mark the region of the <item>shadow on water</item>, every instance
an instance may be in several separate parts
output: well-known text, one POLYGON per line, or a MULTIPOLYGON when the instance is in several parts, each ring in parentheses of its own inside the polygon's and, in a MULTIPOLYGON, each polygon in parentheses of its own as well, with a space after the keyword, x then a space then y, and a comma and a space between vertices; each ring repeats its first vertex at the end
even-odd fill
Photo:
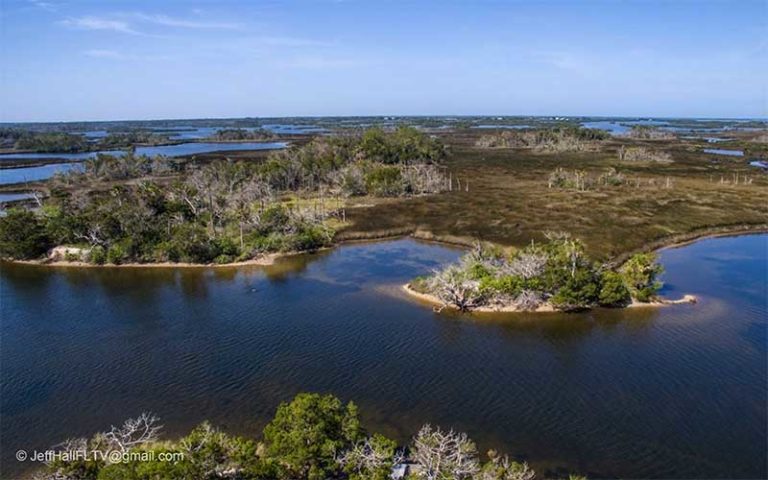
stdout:
POLYGON ((55 268, 3 264, 0 279, 0 333, 2 477, 14 476, 31 466, 12 459, 17 448, 43 449, 70 436, 89 435, 147 409, 156 413, 166 426, 166 436, 180 436, 205 419, 234 434, 257 435, 279 403, 302 391, 330 392, 359 404, 365 424, 404 443, 426 422, 468 432, 483 452, 491 447, 528 461, 542 473, 577 471, 596 477, 705 478, 761 478, 766 476, 766 343, 767 235, 706 240, 663 252, 667 296, 700 295, 700 304, 618 310, 602 309, 575 314, 436 314, 428 307, 403 298, 398 286, 458 258, 460 250, 409 240, 348 245, 314 254, 287 257, 268 267, 210 268, 55 268))

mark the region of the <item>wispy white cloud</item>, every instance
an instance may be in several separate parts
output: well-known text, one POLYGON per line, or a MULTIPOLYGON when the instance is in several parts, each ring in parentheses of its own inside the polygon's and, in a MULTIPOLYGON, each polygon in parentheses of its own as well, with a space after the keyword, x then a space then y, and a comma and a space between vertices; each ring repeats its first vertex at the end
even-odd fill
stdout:
POLYGON ((113 50, 97 49, 88 50, 83 52, 86 56, 98 58, 108 58, 119 59, 123 56, 118 52, 113 50))
POLYGON ((114 50, 104 49, 91 49, 83 52, 84 55, 94 58, 111 60, 126 61, 147 61, 168 60, 170 57, 157 55, 141 55, 125 53, 114 50))
POLYGON ((139 12, 131 15, 137 20, 163 26, 182 28, 201 29, 239 29, 243 25, 236 23, 212 21, 193 20, 160 14, 148 14, 139 12))
POLYGON ((307 69, 325 70, 330 69, 355 67, 362 65, 362 62, 353 59, 341 58, 334 58, 323 56, 304 56, 278 61, 278 66, 282 68, 307 69))
POLYGON ((254 43, 256 44, 275 47, 323 47, 332 46, 334 42, 329 42, 320 40, 297 37, 273 36, 267 36, 265 37, 259 37, 254 39, 254 43))
POLYGON ((78 17, 71 17, 58 22, 67 27, 84 30, 100 30, 137 35, 147 35, 146 31, 153 26, 188 29, 240 29, 242 25, 235 23, 181 18, 160 14, 150 14, 139 12, 132 13, 116 13, 105 16, 94 16, 90 15, 78 17))
POLYGON ((29 3, 37 7, 50 11, 54 11, 58 9, 58 5, 54 3, 41 0, 28 0, 29 3))
POLYGON ((93 16, 82 16, 84 17, 68 18, 60 22, 63 25, 72 28, 86 30, 98 30, 111 31, 129 34, 139 34, 141 33, 134 29, 125 21, 93 16))

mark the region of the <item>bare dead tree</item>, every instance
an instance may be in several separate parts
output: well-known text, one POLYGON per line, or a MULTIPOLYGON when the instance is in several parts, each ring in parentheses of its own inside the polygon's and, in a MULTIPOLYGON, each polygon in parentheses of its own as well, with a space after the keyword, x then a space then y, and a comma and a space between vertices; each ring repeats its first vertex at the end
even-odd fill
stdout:
POLYGON ((383 447, 370 437, 358 443, 338 457, 337 461, 342 467, 349 468, 353 471, 359 474, 377 471, 396 465, 404 461, 404 455, 402 450, 397 449, 394 453, 388 449, 383 447))
POLYGON ((532 290, 525 289, 521 292, 515 299, 514 301, 518 309, 526 311, 533 311, 537 309, 543 302, 543 298, 541 294, 532 290))
POLYGON ((88 225, 88 226, 85 232, 75 232, 74 235, 77 238, 86 241, 89 245, 94 246, 103 245, 104 241, 101 226, 101 224, 95 223, 88 225))
POLYGON ((162 428, 157 417, 149 413, 145 412, 138 417, 126 420, 122 426, 118 427, 112 426, 110 431, 104 433, 104 436, 108 443, 111 449, 126 452, 136 446, 157 440, 159 433, 162 428))
POLYGON ((433 428, 428 424, 421 428, 414 440, 412 458, 420 468, 416 473, 418 477, 428 480, 461 480, 470 479, 481 471, 476 446, 464 433, 457 433, 452 430, 445 432, 438 428, 433 428))
POLYGON ((521 252, 501 269, 506 274, 518 276, 526 280, 540 276, 543 273, 547 263, 547 256, 543 254, 528 252, 521 252))
POLYGON ((433 294, 446 304, 452 305, 463 311, 472 308, 481 304, 483 299, 479 289, 479 282, 469 279, 465 271, 456 265, 452 265, 442 270, 435 271, 433 275, 428 282, 428 287, 433 294))

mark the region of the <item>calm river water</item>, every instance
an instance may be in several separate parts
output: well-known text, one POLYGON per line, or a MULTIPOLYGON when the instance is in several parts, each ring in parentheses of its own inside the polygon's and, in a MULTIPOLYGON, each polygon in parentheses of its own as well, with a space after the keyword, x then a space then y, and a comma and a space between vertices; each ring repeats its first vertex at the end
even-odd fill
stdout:
POLYGON ((596 477, 717 478, 766 478, 766 318, 768 239, 767 234, 704 240, 685 247, 662 251, 667 295, 697 294, 701 303, 656 309, 601 310, 580 314, 519 314, 472 316, 438 313, 399 294, 398 285, 460 255, 459 250, 408 240, 348 245, 323 253, 291 258, 267 268, 202 269, 52 268, 3 264, 2 273, 0 424, 2 479, 31 468, 14 460, 16 449, 41 449, 74 435, 88 435, 148 409, 163 418, 167 436, 180 435, 206 418, 230 433, 257 434, 280 403, 303 391, 331 392, 359 403, 366 425, 405 442, 425 422, 467 431, 484 451, 492 447, 526 460, 549 476, 569 470, 596 477))

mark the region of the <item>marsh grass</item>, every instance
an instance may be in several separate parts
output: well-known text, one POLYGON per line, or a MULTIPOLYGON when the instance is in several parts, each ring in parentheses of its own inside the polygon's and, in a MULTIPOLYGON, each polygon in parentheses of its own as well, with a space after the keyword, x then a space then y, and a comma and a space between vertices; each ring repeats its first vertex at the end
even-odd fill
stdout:
POLYGON ((606 260, 663 239, 721 227, 768 224, 768 176, 748 164, 745 158, 726 158, 713 160, 711 155, 702 154, 693 142, 652 140, 653 149, 669 152, 676 161, 672 163, 619 163, 616 158, 619 148, 648 146, 650 141, 619 139, 608 141, 599 152, 544 154, 525 149, 482 149, 474 146, 477 133, 462 131, 444 136, 453 153, 446 163, 454 179, 463 186, 437 195, 392 200, 358 199, 346 208, 347 225, 340 230, 339 239, 377 237, 387 232, 418 232, 433 239, 461 239, 461 243, 470 243, 473 238, 505 246, 518 247, 543 239, 546 231, 568 231, 585 242, 588 254, 595 258, 606 260), (596 176, 613 166, 628 179, 627 184, 584 191, 547 188, 547 176, 558 167, 571 170, 579 169, 596 176), (733 184, 733 174, 752 179, 751 184, 733 184))

